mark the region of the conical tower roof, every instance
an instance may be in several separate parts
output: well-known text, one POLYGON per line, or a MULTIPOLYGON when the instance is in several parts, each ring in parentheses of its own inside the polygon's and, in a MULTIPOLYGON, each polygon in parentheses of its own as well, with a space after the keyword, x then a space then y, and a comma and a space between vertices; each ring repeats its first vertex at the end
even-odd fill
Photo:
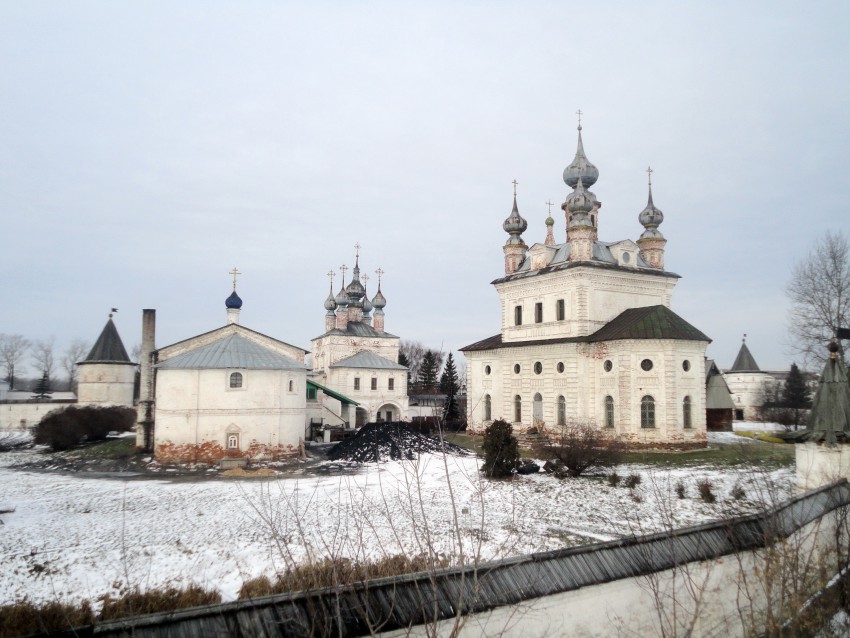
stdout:
POLYGON ((797 441, 822 441, 831 445, 839 442, 846 443, 850 442, 850 386, 848 382, 847 372, 840 356, 837 356, 838 346, 833 342, 830 346, 830 355, 820 379, 818 389, 813 400, 808 425, 805 431, 790 433, 786 438, 797 441))
POLYGON ((742 344, 738 354, 732 367, 727 372, 748 372, 761 371, 754 359, 747 346, 745 340, 742 344))
POLYGON ((132 363, 128 355, 112 319, 111 314, 100 335, 86 358, 82 363, 132 363))

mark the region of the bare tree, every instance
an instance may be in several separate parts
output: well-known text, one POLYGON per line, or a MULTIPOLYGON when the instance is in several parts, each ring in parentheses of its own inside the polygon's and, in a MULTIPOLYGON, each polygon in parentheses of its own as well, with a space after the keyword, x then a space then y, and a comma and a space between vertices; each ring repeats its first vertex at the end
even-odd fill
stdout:
POLYGON ((72 391, 76 392, 76 388, 78 373, 77 362, 81 361, 89 351, 91 347, 89 343, 83 339, 77 339, 73 340, 63 354, 61 361, 61 365, 67 376, 69 387, 72 391))
POLYGON ((23 370, 21 362, 30 345, 29 341, 21 335, 12 335, 0 334, 0 361, 4 368, 4 377, 9 384, 11 390, 14 388, 15 375, 23 370))
POLYGON ((405 356, 409 370, 409 381, 414 382, 418 379, 420 369, 424 356, 428 349, 422 343, 417 341, 401 340, 399 349, 401 354, 405 356))
POLYGON ((32 343, 30 353, 33 364, 42 374, 46 373, 48 378, 52 378, 55 361, 55 338, 51 336, 49 339, 39 340, 32 343))
MULTIPOLYGON (((789 329, 794 348, 803 356, 807 369, 819 369, 824 364, 827 351, 825 344, 834 337, 837 329, 850 327, 850 241, 844 233, 827 231, 815 244, 806 258, 794 266, 790 280, 786 286, 786 293, 792 305, 789 317, 790 322, 789 329)), ((840 355, 844 357, 843 347, 840 355)))

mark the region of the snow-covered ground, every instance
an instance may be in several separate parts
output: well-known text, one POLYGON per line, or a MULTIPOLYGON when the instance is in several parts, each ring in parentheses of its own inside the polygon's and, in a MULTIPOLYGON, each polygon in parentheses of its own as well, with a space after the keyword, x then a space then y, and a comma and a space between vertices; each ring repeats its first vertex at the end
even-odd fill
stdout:
POLYGON ((9 469, 10 464, 23 462, 32 452, 0 453, 0 501, 14 512, 0 515, 1 605, 27 597, 31 601, 92 599, 131 586, 149 587, 194 582, 219 589, 226 600, 235 597, 243 581, 313 557, 344 556, 360 559, 432 551, 467 560, 485 560, 698 523, 757 508, 791 495, 793 468, 770 471, 749 468, 735 470, 701 466, 665 470, 655 467, 628 465, 617 468, 619 475, 639 474, 643 480, 637 490, 609 486, 605 480, 590 478, 559 480, 543 473, 502 481, 481 480, 476 458, 427 455, 416 461, 391 462, 347 472, 282 479, 122 480, 9 469), (696 482, 708 478, 718 499, 714 505, 698 500, 696 482), (729 494, 736 484, 742 485, 747 497, 737 501, 729 494), (677 481, 686 485, 686 499, 678 499, 674 491, 677 481))

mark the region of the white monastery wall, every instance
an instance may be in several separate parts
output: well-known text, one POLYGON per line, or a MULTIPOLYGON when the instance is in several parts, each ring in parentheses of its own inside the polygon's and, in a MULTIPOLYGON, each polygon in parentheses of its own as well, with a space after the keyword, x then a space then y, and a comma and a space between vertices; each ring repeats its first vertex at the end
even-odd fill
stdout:
MULTIPOLYGON (((557 594, 466 616, 458 632, 454 620, 441 621, 435 625, 422 625, 382 634, 388 637, 415 636, 500 636, 524 638, 548 638, 552 636, 577 636, 588 638, 627 635, 649 638, 690 635, 696 638, 736 638, 762 634, 769 602, 775 609, 783 603, 776 598, 769 600, 766 592, 772 589, 774 597, 779 595, 780 587, 770 587, 758 576, 768 571, 765 550, 750 550, 713 560, 690 563, 675 569, 656 572, 654 581, 647 576, 627 578, 557 594)), ((811 523, 795 533, 784 547, 791 546, 804 563, 814 568, 820 564, 831 574, 837 570, 835 533, 842 515, 840 508, 811 523)))
POLYGON ((758 371, 756 372, 731 372, 723 373, 723 377, 727 384, 736 410, 743 410, 744 420, 751 421, 761 420, 761 408, 764 401, 765 390, 777 382, 769 373, 758 371))
POLYGON ((20 402, 0 403, 0 429, 24 429, 34 427, 51 411, 66 408, 70 405, 80 405, 75 401, 55 401, 53 402, 20 402))

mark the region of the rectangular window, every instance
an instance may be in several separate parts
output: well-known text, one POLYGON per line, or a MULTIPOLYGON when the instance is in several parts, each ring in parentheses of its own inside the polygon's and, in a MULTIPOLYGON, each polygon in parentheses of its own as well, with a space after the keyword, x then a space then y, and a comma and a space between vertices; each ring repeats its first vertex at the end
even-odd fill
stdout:
POLYGON ((354 390, 360 390, 360 378, 356 377, 354 379, 354 390))
POLYGON ((377 378, 373 377, 372 379, 371 377, 371 390, 377 390, 378 381, 377 378))
POLYGON ((307 390, 307 400, 313 401, 317 400, 317 389, 315 388, 308 387, 307 390))
POLYGON ((559 299, 556 303, 556 316, 558 321, 563 321, 565 318, 565 303, 563 299, 559 299))
POLYGON ((394 391, 394 378, 390 378, 388 381, 388 390, 392 391, 393 389, 394 391))
POLYGON ((535 305, 535 323, 543 323, 543 306, 542 302, 537 302, 535 305))
POLYGON ((514 315, 515 315, 514 320, 515 318, 515 325, 518 326, 522 325, 522 306, 515 306, 514 315))

